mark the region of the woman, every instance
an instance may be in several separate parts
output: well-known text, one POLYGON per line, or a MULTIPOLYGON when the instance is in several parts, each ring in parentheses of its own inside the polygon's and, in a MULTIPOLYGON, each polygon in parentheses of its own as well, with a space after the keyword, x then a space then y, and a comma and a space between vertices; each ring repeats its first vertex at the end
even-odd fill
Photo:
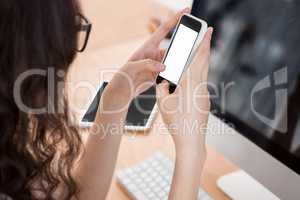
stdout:
MULTIPOLYGON (((48 82, 49 74, 31 76, 23 80, 19 93, 15 93, 15 83, 21 75, 32 70, 47 71, 51 65, 55 72, 63 71, 67 72, 78 51, 84 50, 85 44, 81 47, 78 41, 79 31, 90 31, 85 19, 81 14, 80 6, 78 0, 53 0, 49 1, 31 0, 1 0, 0 5, 0 113, 1 117, 0 126, 0 199, 77 199, 81 200, 98 199, 105 199, 113 174, 127 109, 118 109, 125 106, 137 95, 147 89, 146 83, 154 83, 158 73, 164 70, 164 66, 160 62, 162 54, 158 47, 160 42, 165 36, 176 24, 180 17, 187 9, 178 13, 160 27, 156 33, 138 50, 113 78, 104 92, 94 125, 91 129, 86 143, 82 145, 80 135, 75 127, 69 125, 68 109, 67 102, 60 94, 65 94, 58 85, 62 80, 61 76, 56 76, 52 83, 48 82), (16 100, 17 95, 29 109, 23 109, 16 100), (32 111, 42 107, 47 107, 46 112, 36 113, 32 111), (111 124, 119 124, 118 128, 113 130, 120 134, 112 134, 111 124), (130 83, 124 78, 124 74, 130 78, 130 83), (103 110, 109 110, 116 111, 108 113, 103 110), (59 108, 64 105, 63 113, 59 108), (105 126, 107 129, 98 129, 105 126)), ((206 81, 207 75, 212 29, 209 29, 195 59, 174 94, 169 95, 166 82, 157 86, 159 106, 164 120, 167 126, 182 123, 183 119, 189 122, 195 121, 204 128, 207 121, 207 112, 201 112, 194 108, 190 113, 184 105, 180 111, 170 114, 171 110, 178 106, 181 100, 185 101, 187 106, 191 103, 192 91, 197 91, 196 94, 204 96, 201 100, 195 99, 196 103, 202 110, 209 110, 208 93, 206 87, 197 87, 206 81), (187 83, 191 80, 191 89, 187 83)), ((176 147, 176 165, 169 199, 195 199, 205 158, 204 129, 189 130, 189 134, 181 134, 186 132, 183 125, 176 129, 170 129, 176 147)))

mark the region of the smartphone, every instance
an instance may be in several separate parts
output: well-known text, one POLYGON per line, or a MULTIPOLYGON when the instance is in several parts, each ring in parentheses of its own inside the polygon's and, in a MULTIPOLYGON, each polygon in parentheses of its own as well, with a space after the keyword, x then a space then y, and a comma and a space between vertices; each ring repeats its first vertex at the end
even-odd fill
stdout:
POLYGON ((188 14, 184 14, 181 18, 177 25, 169 46, 163 59, 162 63, 166 65, 166 69, 158 75, 156 82, 158 84, 165 80, 169 82, 169 92, 172 93, 174 92, 179 82, 183 72, 188 66, 192 60, 196 51, 202 40, 207 30, 207 23, 200 19, 188 14))

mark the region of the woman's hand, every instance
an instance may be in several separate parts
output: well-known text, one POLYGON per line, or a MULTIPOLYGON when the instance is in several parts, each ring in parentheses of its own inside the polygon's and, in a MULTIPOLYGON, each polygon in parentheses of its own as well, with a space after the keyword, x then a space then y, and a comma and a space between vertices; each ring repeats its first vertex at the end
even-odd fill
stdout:
POLYGON ((169 94, 169 85, 166 81, 157 86, 157 91, 158 105, 164 121, 170 131, 175 144, 176 156, 175 167, 169 199, 175 200, 186 199, 196 199, 201 178, 202 171, 206 157, 205 142, 205 134, 210 107, 209 94, 207 88, 207 81, 210 53, 210 45, 213 28, 209 28, 199 48, 196 56, 188 70, 184 73, 183 78, 173 94, 169 94))
POLYGON ((126 99, 122 99, 122 101, 127 103, 131 101, 134 97, 150 88, 154 84, 159 73, 164 70, 164 65, 160 64, 160 62, 164 55, 164 51, 159 48, 161 42, 171 30, 175 27, 178 22, 180 18, 184 13, 188 13, 191 9, 186 8, 176 13, 160 26, 156 32, 131 56, 127 64, 124 65, 114 76, 106 90, 110 94, 118 94, 119 96, 126 97, 126 99))
POLYGON ((165 39, 166 35, 175 27, 179 20, 181 16, 185 13, 190 13, 190 8, 186 8, 178 12, 171 17, 159 27, 157 31, 135 52, 130 58, 129 61, 135 61, 145 59, 150 59, 158 61, 161 61, 164 55, 164 50, 159 49, 159 46, 162 40, 165 39))
POLYGON ((192 151, 199 150, 203 150, 204 146, 204 136, 210 107, 209 94, 207 88, 207 80, 209 63, 210 53, 210 44, 212 32, 212 28, 209 28, 199 48, 196 56, 190 66, 185 72, 181 81, 173 94, 169 94, 169 89, 168 91, 169 84, 165 81, 157 86, 158 104, 164 121, 172 135, 175 145, 177 150, 185 149, 192 149, 192 151))
POLYGON ((116 106, 113 108, 118 110, 122 105, 122 108, 126 108, 133 98, 142 93, 148 89, 155 84, 157 76, 160 72, 164 71, 165 67, 164 65, 157 61, 149 59, 145 59, 147 60, 142 60, 131 62, 126 63, 113 77, 104 93, 110 96, 111 100, 109 103, 112 107, 116 106), (118 105, 112 104, 113 99, 115 99, 118 105))

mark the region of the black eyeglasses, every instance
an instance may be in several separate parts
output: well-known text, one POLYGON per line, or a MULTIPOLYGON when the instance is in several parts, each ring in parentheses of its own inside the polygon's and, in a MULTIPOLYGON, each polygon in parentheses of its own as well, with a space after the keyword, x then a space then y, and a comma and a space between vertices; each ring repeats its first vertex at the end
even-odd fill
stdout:
POLYGON ((79 52, 83 52, 86 48, 89 38, 92 27, 92 25, 87 18, 80 14, 78 14, 79 24, 78 30, 79 32, 78 48, 77 51, 79 52))

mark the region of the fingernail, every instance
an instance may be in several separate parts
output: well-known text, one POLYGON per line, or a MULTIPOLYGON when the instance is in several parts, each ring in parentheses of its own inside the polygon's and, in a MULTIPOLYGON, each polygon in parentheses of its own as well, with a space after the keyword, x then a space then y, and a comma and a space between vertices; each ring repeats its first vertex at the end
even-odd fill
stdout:
POLYGON ((213 27, 209 27, 210 34, 212 35, 214 30, 214 28, 213 27))
POLYGON ((158 68, 160 70, 164 70, 165 69, 165 65, 164 65, 160 63, 159 63, 155 65, 157 69, 158 68))

